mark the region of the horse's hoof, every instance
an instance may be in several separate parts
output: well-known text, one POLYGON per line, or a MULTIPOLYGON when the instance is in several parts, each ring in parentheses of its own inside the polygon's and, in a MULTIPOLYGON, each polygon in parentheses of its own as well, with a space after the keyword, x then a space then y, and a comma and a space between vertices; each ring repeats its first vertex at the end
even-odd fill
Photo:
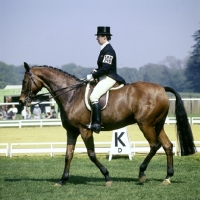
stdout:
POLYGON ((63 185, 59 183, 54 183, 56 184, 53 186, 59 187, 63 185))
POLYGON ((107 181, 106 183, 106 187, 111 187, 113 182, 114 181, 107 181))
POLYGON ((146 176, 143 176, 139 177, 139 184, 143 184, 146 180, 146 176))
POLYGON ((63 186, 64 182, 61 180, 57 182, 57 184, 56 182, 54 186, 61 187, 59 186, 63 186))
POLYGON ((160 184, 164 185, 168 185, 171 184, 170 179, 164 179, 164 181, 160 184))

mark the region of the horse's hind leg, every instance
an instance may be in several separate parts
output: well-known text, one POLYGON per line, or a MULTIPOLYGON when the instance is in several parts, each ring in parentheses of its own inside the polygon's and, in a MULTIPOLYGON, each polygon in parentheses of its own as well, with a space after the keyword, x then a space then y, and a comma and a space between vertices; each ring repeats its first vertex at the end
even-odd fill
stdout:
POLYGON ((173 167, 173 152, 172 150, 173 146, 172 144, 165 133, 163 127, 163 122, 156 125, 154 129, 154 127, 143 126, 145 127, 140 126, 140 128, 144 134, 145 137, 148 141, 150 145, 150 151, 146 158, 144 160, 140 167, 139 174, 139 183, 144 183, 146 179, 146 175, 144 173, 150 161, 157 151, 161 146, 162 145, 165 151, 167 158, 167 175, 164 181, 163 180, 163 184, 170 184, 170 177, 172 177, 174 172, 173 167))
POLYGON ((93 136, 92 131, 84 129, 81 132, 81 136, 84 142, 87 149, 87 152, 90 159, 99 169, 105 178, 106 184, 106 186, 110 186, 112 185, 112 181, 110 177, 109 178, 109 173, 107 169, 100 163, 96 157, 94 144, 94 140, 93 136))
POLYGON ((75 146, 79 132, 78 133, 74 131, 69 131, 68 129, 67 134, 67 145, 65 159, 65 165, 63 174, 61 178, 56 184, 56 186, 61 186, 68 180, 69 176, 69 174, 70 164, 73 157, 75 146))
POLYGON ((141 125, 139 125, 139 127, 143 133, 145 137, 148 141, 150 146, 150 151, 149 153, 144 160, 140 166, 139 173, 139 183, 141 184, 145 182, 146 180, 146 176, 144 172, 146 171, 148 165, 152 158, 156 153, 159 148, 161 147, 161 143, 157 140, 157 138, 155 130, 153 126, 141 125))
POLYGON ((158 137, 158 139, 162 145, 162 146, 165 151, 167 158, 167 173, 166 177, 162 183, 166 185, 166 184, 170 184, 170 179, 173 175, 174 174, 173 163, 173 145, 168 138, 164 130, 165 129, 162 129, 158 137))

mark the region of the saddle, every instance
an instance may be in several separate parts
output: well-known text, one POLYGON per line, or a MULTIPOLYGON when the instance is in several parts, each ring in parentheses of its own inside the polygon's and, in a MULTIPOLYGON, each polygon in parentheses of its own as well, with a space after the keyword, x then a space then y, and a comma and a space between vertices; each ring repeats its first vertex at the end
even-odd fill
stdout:
MULTIPOLYGON (((112 90, 116 90, 121 88, 125 85, 123 84, 119 84, 117 81, 114 86, 108 91, 103 95, 100 97, 99 102, 101 110, 105 109, 106 108, 109 96, 109 91, 112 90)), ((87 108, 87 109, 91 111, 92 110, 91 107, 91 103, 89 98, 94 88, 97 84, 98 83, 94 81, 92 82, 88 82, 86 87, 85 94, 85 104, 87 108)))

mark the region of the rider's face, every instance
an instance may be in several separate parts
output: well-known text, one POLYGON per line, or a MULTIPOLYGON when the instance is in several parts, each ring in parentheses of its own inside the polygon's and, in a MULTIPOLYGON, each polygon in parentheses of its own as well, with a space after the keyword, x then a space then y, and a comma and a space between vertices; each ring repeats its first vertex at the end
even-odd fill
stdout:
POLYGON ((103 45, 107 40, 106 36, 98 35, 97 36, 97 40, 100 45, 103 45))

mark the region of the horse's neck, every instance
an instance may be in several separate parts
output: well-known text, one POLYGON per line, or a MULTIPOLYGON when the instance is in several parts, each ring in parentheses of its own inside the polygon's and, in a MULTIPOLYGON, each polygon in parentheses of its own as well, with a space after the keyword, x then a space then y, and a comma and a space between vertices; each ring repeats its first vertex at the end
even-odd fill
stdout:
POLYGON ((65 74, 54 69, 48 68, 44 68, 44 70, 37 71, 36 73, 39 78, 43 83, 44 87, 52 94, 55 95, 54 91, 59 90, 63 88, 69 87, 73 85, 76 85, 78 81, 74 78, 71 76, 67 74, 65 74))

